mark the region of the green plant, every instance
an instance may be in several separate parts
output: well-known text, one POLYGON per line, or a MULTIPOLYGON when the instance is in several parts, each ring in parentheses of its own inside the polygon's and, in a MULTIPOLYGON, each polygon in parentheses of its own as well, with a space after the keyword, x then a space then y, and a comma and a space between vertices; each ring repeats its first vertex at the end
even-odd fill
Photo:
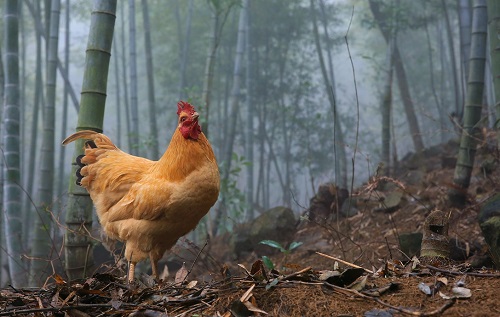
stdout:
POLYGON ((258 243, 262 244, 267 245, 277 249, 281 252, 285 254, 289 254, 290 252, 298 247, 304 243, 300 242, 293 242, 287 247, 289 248, 284 248, 279 242, 272 240, 263 240, 258 243))
POLYGON ((274 270, 275 268, 274 262, 268 257, 266 256, 262 256, 262 260, 264 265, 270 270, 274 270))
MULTIPOLYGON (((298 247, 304 243, 300 242, 292 242, 288 247, 288 248, 283 247, 279 242, 272 240, 263 240, 258 243, 263 244, 278 249, 282 253, 286 255, 290 254, 292 250, 296 249, 298 247)), ((268 257, 266 256, 262 256, 262 260, 265 266, 270 270, 271 270, 275 269, 275 265, 272 260, 268 257)))

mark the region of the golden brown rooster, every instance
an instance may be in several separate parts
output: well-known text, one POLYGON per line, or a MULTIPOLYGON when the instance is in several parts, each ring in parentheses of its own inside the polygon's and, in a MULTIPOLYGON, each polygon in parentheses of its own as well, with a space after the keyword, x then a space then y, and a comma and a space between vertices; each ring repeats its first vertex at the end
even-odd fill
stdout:
POLYGON ((125 242, 125 256, 129 263, 128 281, 133 282, 136 263, 149 257, 154 277, 159 279, 157 263, 164 253, 174 245, 179 238, 194 229, 200 220, 215 203, 218 197, 220 181, 218 166, 211 145, 201 130, 198 120, 198 114, 190 103, 179 101, 178 106, 178 125, 164 154, 157 162, 125 153, 115 146, 109 138, 103 134, 87 130, 74 133, 63 141, 63 146, 78 139, 89 139, 85 144, 85 154, 76 159, 80 168, 77 172, 77 184, 87 189, 94 203, 99 220, 106 234, 111 238, 125 242))

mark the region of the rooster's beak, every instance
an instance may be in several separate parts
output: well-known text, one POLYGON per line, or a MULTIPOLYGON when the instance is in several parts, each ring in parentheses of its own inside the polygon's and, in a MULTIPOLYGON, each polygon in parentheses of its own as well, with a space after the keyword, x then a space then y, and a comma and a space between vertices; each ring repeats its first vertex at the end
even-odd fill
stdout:
POLYGON ((194 112, 192 116, 192 120, 197 120, 199 116, 199 113, 198 112, 194 112))

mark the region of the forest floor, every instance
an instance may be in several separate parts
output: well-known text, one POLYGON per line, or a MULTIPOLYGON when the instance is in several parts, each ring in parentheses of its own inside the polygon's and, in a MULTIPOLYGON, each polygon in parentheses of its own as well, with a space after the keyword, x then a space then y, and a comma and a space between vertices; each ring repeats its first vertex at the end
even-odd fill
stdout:
POLYGON ((181 256, 187 265, 170 270, 176 274, 157 284, 144 274, 135 285, 126 285, 123 278, 107 273, 99 273, 88 279, 68 282, 56 275, 45 287, 38 289, 21 289, 7 288, 0 291, 0 316, 264 316, 500 316, 500 271, 492 269, 477 218, 481 203, 497 192, 500 181, 500 170, 497 151, 485 141, 478 152, 466 209, 447 208, 447 193, 451 186, 454 168, 446 161, 456 155, 457 144, 446 144, 427 150, 423 161, 410 155, 403 159, 394 179, 374 177, 353 192, 357 196, 356 213, 348 218, 330 219, 320 222, 300 221, 293 241, 303 243, 291 252, 279 252, 270 247, 268 257, 275 267, 271 271, 262 260, 262 254, 250 253, 237 259, 227 251, 228 236, 210 241, 208 246, 197 248, 181 242, 181 248, 191 248, 192 256, 181 256), (457 260, 438 263, 419 261, 400 252, 399 237, 404 233, 421 232, 425 218, 434 209, 444 210, 450 217, 449 237, 456 243, 457 260), (394 200, 388 197, 399 191, 394 208, 384 208, 384 201, 394 200))

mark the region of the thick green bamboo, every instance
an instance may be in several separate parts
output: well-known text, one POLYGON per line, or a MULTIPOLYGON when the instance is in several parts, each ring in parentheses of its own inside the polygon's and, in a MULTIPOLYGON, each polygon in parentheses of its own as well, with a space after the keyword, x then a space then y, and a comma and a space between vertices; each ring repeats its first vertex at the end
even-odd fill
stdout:
POLYGON ((382 143, 381 160, 385 166, 384 175, 390 175, 392 170, 390 157, 391 135, 392 111, 392 95, 393 73, 393 59, 395 40, 394 35, 389 41, 387 51, 386 60, 387 74, 386 74, 383 91, 381 108, 382 122, 381 129, 382 143))
MULTIPOLYGON (((69 52, 71 46, 70 41, 70 14, 71 10, 70 5, 70 0, 65 0, 65 24, 64 49, 64 67, 66 71, 66 75, 69 76, 69 52)), ((57 196, 61 195, 68 186, 64 172, 66 147, 62 147, 59 153, 58 166, 58 178, 56 184, 57 184, 56 195, 57 196)), ((69 103, 69 86, 66 81, 64 84, 64 90, 62 106, 61 135, 64 136, 67 132, 67 122, 69 103)), ((62 200, 57 200, 57 210, 61 210, 63 202, 62 200)))
POLYGON ((254 145, 254 114, 253 86, 254 75, 253 66, 253 58, 251 46, 252 40, 250 16, 250 0, 243 0, 243 6, 246 15, 245 46, 246 61, 245 78, 247 93, 245 106, 246 110, 245 149, 246 160, 252 164, 246 164, 246 188, 245 190, 246 208, 245 216, 248 221, 255 219, 254 210, 254 155, 253 151, 254 145))
POLYGON ((132 146, 130 150, 130 154, 135 155, 139 155, 139 137, 140 133, 139 128, 138 94, 138 81, 137 66, 136 33, 135 10, 135 0, 129 0, 129 51, 130 83, 130 107, 132 130, 129 136, 131 140, 132 146))
MULTIPOLYGON (((470 48, 471 43, 470 41, 471 33, 472 11, 471 4, 469 0, 458 0, 458 13, 460 32, 460 47, 462 79, 462 87, 467 83, 470 48)), ((499 2, 494 0, 490 2, 499 2)), ((487 5, 490 7, 490 4, 487 5)))
POLYGON ((40 167, 38 171, 39 175, 38 179, 39 183, 37 193, 37 208, 33 216, 35 220, 34 233, 32 244, 32 257, 30 271, 29 284, 32 286, 37 286, 44 283, 46 279, 52 272, 50 264, 47 260, 51 259, 51 253, 56 252, 55 247, 51 242, 51 214, 53 198, 55 147, 55 118, 56 88, 57 61, 58 51, 58 39, 60 15, 60 0, 51 0, 51 7, 50 24, 46 80, 46 89, 47 103, 43 110, 43 133, 40 160, 40 167))
MULTIPOLYGON (((125 26, 124 21, 125 20, 124 5, 120 6, 120 19, 121 23, 120 27, 121 31, 120 37, 121 59, 121 67, 123 72, 122 79, 124 99, 125 118, 126 126, 125 126, 127 134, 129 137, 127 138, 128 152, 130 152, 132 148, 132 140, 131 136, 132 132, 132 128, 130 111, 129 100, 128 86, 127 81, 128 76, 127 73, 127 69, 126 48, 125 30, 125 26)), ((117 44, 114 45, 117 46, 117 44)))
MULTIPOLYGON (((40 108, 43 108, 43 104, 45 101, 43 93, 43 85, 44 81, 42 71, 43 58, 42 57, 42 33, 40 9, 40 3, 35 1, 34 6, 31 10, 35 25, 38 25, 35 32, 36 42, 36 56, 34 98, 33 102, 31 123, 29 140, 29 152, 25 154, 24 160, 27 161, 27 165, 26 174, 22 176, 26 179, 26 192, 30 194, 30 197, 35 197, 33 190, 35 184, 30 176, 35 174, 38 138, 37 138, 39 119, 40 108)), ((34 219, 31 215, 33 214, 34 210, 33 202, 26 196, 23 202, 23 214, 24 219, 23 228, 23 241, 29 241, 33 236, 33 231, 27 229, 33 227, 34 219)))
POLYGON ((156 160, 160 158, 160 155, 158 147, 158 131, 156 119, 157 115, 156 113, 155 94, 155 90, 154 73, 151 38, 151 30, 149 14, 148 1, 146 0, 141 1, 142 6, 145 46, 144 46, 146 58, 146 70, 148 86, 148 101, 149 123, 151 141, 150 148, 150 158, 156 160))
POLYGON ((21 181, 20 168, 20 121, 19 78, 19 55, 18 0, 13 0, 5 0, 4 21, 5 61, 6 68, 5 77, 5 89, 3 139, 4 147, 3 151, 4 161, 4 189, 3 202, 4 230, 6 237, 6 242, 11 285, 16 288, 27 285, 27 271, 23 262, 22 234, 22 226, 21 199, 22 191, 19 185, 21 181))
POLYGON ((487 22, 487 17, 486 0, 474 0, 471 45, 471 50, 469 66, 469 72, 466 97, 464 111, 464 122, 458 156, 453 179, 454 186, 449 192, 449 198, 452 204, 459 206, 464 205, 466 198, 466 193, 469 186, 473 167, 478 140, 480 136, 480 125, 483 97, 486 54, 487 22))
MULTIPOLYGON (((111 48, 116 17, 117 0, 95 0, 91 17, 91 21, 86 54, 85 68, 81 96, 80 109, 76 131, 88 129, 101 132, 103 127, 103 121, 107 88, 107 82, 111 52, 111 48)), ((88 234, 92 224, 92 202, 86 190, 76 185, 75 180, 76 165, 74 162, 70 181, 67 213, 66 218, 67 231, 65 237, 65 268, 70 279, 82 278, 91 273, 90 269, 93 265, 92 248, 92 241, 88 234)), ((83 142, 77 142, 74 157, 81 155, 83 148, 83 142)))
POLYGON ((496 0, 487 0, 488 22, 488 29, 490 44, 491 68, 491 72, 493 77, 493 81, 495 94, 495 105, 497 121, 495 123, 495 128, 497 131, 497 142, 500 147, 500 144, 500 71, 500 1, 496 0))

